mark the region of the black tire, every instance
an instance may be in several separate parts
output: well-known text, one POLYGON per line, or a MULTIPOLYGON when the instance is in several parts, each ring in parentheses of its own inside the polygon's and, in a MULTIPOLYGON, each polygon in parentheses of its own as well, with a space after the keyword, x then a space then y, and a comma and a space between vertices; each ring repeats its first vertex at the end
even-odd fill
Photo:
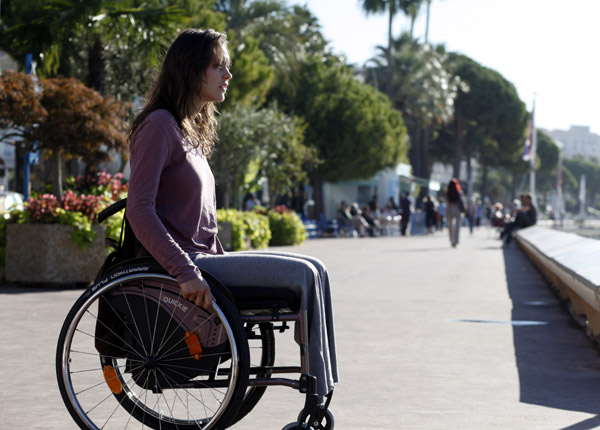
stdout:
POLYGON ((56 356, 56 368, 59 388, 64 402, 75 422, 83 429, 122 429, 134 427, 133 417, 149 428, 224 430, 236 415, 247 388, 250 359, 246 335, 237 310, 224 290, 209 279, 217 303, 211 312, 197 307, 180 296, 180 289, 175 280, 152 265, 127 264, 112 270, 78 299, 65 320, 59 338, 56 356))
MULTIPOLYGON (((261 367, 270 367, 274 365, 275 359, 275 342, 272 325, 271 323, 262 323, 258 325, 246 325, 246 329, 251 355, 250 368, 258 366, 261 367), (249 331, 253 335, 248 335, 249 331), (255 332, 258 328, 258 333, 255 332)), ((235 424, 251 412, 258 403, 266 391, 267 386, 253 386, 247 388, 243 401, 237 414, 231 425, 235 424)), ((261 373, 253 376, 257 378, 271 378, 271 373, 261 373)))

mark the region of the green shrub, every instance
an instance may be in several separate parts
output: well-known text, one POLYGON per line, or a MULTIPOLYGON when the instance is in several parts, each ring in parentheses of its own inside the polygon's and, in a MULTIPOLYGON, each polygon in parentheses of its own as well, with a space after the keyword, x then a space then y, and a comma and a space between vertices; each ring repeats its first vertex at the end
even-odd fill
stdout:
POLYGON ((282 206, 276 206, 273 210, 268 212, 269 225, 272 236, 269 245, 273 246, 292 245, 298 245, 304 242, 306 238, 306 231, 302 222, 296 213, 282 206))
POLYGON ((241 212, 242 214, 246 229, 246 235, 250 240, 252 249, 260 249, 268 247, 271 237, 271 232, 268 217, 254 212, 241 212))
POLYGON ((227 222, 231 224, 232 232, 232 247, 234 251, 246 250, 250 248, 256 249, 265 248, 268 246, 271 235, 267 216, 252 212, 243 212, 232 209, 219 209, 217 212, 217 220, 219 224, 227 222))

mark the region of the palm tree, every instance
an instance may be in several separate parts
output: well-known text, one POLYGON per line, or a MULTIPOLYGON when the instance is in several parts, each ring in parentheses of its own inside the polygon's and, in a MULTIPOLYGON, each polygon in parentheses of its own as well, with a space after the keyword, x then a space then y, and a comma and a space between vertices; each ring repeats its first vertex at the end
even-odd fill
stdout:
POLYGON ((392 63, 393 41, 392 30, 393 18, 398 11, 402 11, 406 15, 411 17, 411 29, 410 34, 412 39, 414 23, 420 6, 424 0, 361 0, 363 8, 367 14, 388 12, 388 44, 386 53, 388 66, 386 84, 386 93, 391 100, 392 98, 392 90, 393 70, 392 63))
POLYGON ((29 15, 20 22, 16 22, 0 34, 5 49, 17 58, 24 57, 24 53, 31 52, 37 60, 39 74, 46 76, 53 76, 57 74, 80 77, 90 87, 104 94, 107 71, 107 54, 111 46, 135 48, 136 58, 121 54, 127 61, 140 62, 140 69, 148 69, 156 59, 166 40, 184 20, 184 10, 170 6, 163 6, 155 2, 149 2, 139 8, 134 0, 47 0, 42 7, 37 9, 35 15, 29 15), (85 71, 76 70, 78 51, 84 51, 87 58, 87 66, 85 71))
MULTIPOLYGON (((451 121, 454 114, 454 101, 460 85, 460 80, 446 70, 444 65, 446 56, 442 49, 420 44, 405 33, 398 40, 394 41, 394 47, 391 66, 395 72, 391 85, 392 102, 395 108, 401 111, 409 133, 411 146, 409 152, 409 156, 415 175, 425 178, 429 178, 429 147, 432 127, 451 121)), ((379 46, 380 54, 372 60, 376 65, 374 74, 380 83, 387 79, 384 72, 390 67, 386 62, 386 50, 379 46)), ((365 78, 370 81, 372 76, 368 73, 365 78)))
POLYGON ((393 74, 392 61, 392 42, 393 44, 392 27, 393 19, 397 11, 399 0, 362 0, 362 6, 367 15, 374 13, 388 12, 388 44, 386 52, 387 64, 386 94, 391 100, 392 96, 392 78, 393 74))

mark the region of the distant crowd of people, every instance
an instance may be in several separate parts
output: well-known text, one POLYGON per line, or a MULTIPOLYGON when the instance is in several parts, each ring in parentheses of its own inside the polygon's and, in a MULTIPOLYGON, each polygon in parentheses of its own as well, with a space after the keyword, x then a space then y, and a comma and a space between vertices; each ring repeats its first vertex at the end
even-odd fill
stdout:
POLYGON ((424 223, 424 231, 427 235, 447 227, 451 246, 455 247, 459 244, 461 226, 467 227, 472 235, 475 228, 485 225, 498 230, 501 238, 508 244, 512 241, 512 234, 515 230, 533 225, 537 222, 537 212, 530 193, 523 193, 519 198, 505 205, 499 202, 493 203, 488 198, 469 197, 457 179, 452 179, 443 192, 434 197, 426 194, 413 205, 409 192, 403 193, 398 206, 391 196, 383 209, 378 206, 376 194, 366 205, 361 207, 358 203, 342 201, 337 211, 336 220, 340 234, 345 236, 356 235, 362 237, 369 236, 394 235, 406 236, 414 213, 418 213, 420 222, 424 223))
POLYGON ((343 235, 350 235, 354 233, 361 237, 388 235, 397 233, 403 236, 406 235, 408 225, 411 215, 411 203, 408 192, 400 200, 399 207, 391 196, 382 211, 377 202, 377 196, 375 196, 365 205, 361 208, 356 202, 349 204, 345 201, 342 201, 336 215, 336 219, 339 230, 343 235))

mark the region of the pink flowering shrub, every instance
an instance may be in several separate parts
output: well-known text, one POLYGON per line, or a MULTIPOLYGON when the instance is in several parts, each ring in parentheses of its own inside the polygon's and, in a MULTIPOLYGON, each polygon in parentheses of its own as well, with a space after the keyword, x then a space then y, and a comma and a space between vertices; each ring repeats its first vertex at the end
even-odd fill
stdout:
POLYGON ((67 184, 73 189, 81 194, 89 194, 99 196, 103 196, 111 201, 116 201, 126 197, 128 188, 128 184, 123 182, 123 174, 119 173, 112 175, 103 170, 99 172, 94 173, 83 176, 79 176, 67 180, 67 184))
POLYGON ((60 208, 67 212, 79 212, 90 221, 93 221, 97 213, 104 204, 104 200, 102 196, 86 195, 78 195, 69 189, 65 194, 62 202, 58 202, 56 196, 49 194, 44 194, 29 198, 25 205, 26 218, 29 223, 59 223, 59 216, 62 212, 56 210, 60 208))
POLYGON ((42 194, 36 198, 30 197, 27 202, 25 211, 28 215, 29 221, 35 223, 53 223, 56 217, 55 213, 56 209, 60 207, 57 197, 51 194, 42 194))
POLYGON ((87 194, 78 195, 69 189, 63 196, 62 207, 67 211, 80 212, 89 219, 93 221, 96 215, 104 205, 105 201, 104 197, 95 195, 87 194))
MULTIPOLYGON (((70 225, 75 226, 74 241, 84 247, 90 244, 95 236, 92 226, 99 212, 117 200, 127 197, 127 184, 123 183, 122 174, 110 175, 104 171, 84 177, 71 178, 66 181, 70 188, 64 194, 63 199, 60 203, 53 194, 38 194, 28 199, 23 210, 16 210, 3 216, 2 223, 44 223, 70 225)), ((107 228, 106 235, 118 239, 123 215, 122 213, 109 218, 106 224, 107 228)))

